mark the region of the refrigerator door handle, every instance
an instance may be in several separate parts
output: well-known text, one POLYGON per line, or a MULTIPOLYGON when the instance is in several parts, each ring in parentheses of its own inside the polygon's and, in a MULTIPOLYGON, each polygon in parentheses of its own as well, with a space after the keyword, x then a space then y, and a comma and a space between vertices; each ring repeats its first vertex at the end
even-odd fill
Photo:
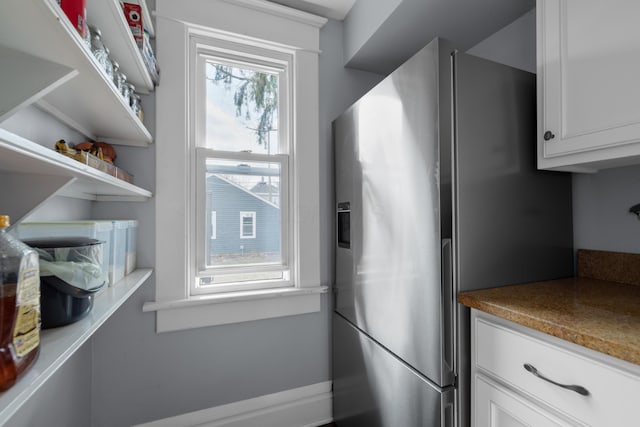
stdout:
POLYGON ((442 302, 442 356, 443 360, 442 369, 442 378, 446 381, 451 384, 455 383, 454 368, 454 310, 455 298, 453 288, 452 239, 442 239, 441 244, 441 280, 442 302))

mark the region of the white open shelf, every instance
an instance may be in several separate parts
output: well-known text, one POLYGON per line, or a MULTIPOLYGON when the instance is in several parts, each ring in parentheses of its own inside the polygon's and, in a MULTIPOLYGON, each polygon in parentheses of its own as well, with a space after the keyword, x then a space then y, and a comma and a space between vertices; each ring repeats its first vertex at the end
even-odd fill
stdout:
POLYGON ((57 328, 41 331, 40 353, 36 362, 16 383, 13 387, 0 394, 0 425, 4 425, 29 398, 71 357, 97 330, 151 275, 152 269, 138 269, 113 286, 108 288, 95 297, 93 309, 86 317, 72 324, 57 328))
MULTIPOLYGON (((38 87, 31 87, 31 80, 19 75, 6 74, 0 75, 0 88, 3 92, 12 87, 21 87, 20 91, 29 102, 36 102, 44 109, 65 123, 91 139, 122 145, 145 146, 153 141, 150 133, 121 97, 114 83, 105 74, 91 52, 55 0, 3 0, 0 4, 0 45, 24 53, 40 60, 62 65, 78 73, 60 85, 60 79, 50 79, 58 86, 48 91, 38 87)), ((88 5, 88 14, 102 30, 104 38, 111 50, 112 55, 139 91, 153 90, 153 84, 127 25, 120 11, 119 0, 89 0, 88 5)), ((6 116, 0 99, 0 121, 6 116)), ((0 62, 7 60, 0 49, 0 62)), ((32 70, 26 69, 25 75, 32 70)))
MULTIPOLYGON (((145 146, 153 142, 150 132, 123 99, 55 0, 1 0, 0 6, 0 123, 22 108, 35 104, 90 139, 122 145, 145 146)), ((55 152, 53 148, 46 147, 0 128, 0 198, 3 202, 2 214, 9 214, 14 225, 54 196, 64 196, 96 201, 147 201, 153 196, 151 192, 55 152)), ((0 426, 5 424, 16 412, 95 332, 151 275, 151 269, 138 269, 95 297, 93 309, 84 319, 63 327, 42 331, 40 353, 37 361, 13 387, 0 394, 0 426)), ((122 70, 140 93, 153 91, 154 85, 122 13, 119 0, 87 0, 88 22, 101 29, 106 44, 122 70)), ((144 0, 140 0, 143 7, 143 17, 148 10, 144 0)), ((52 144, 57 138, 52 134, 52 144)))
MULTIPOLYGON (((105 44, 110 50, 111 54, 119 64, 121 69, 127 76, 127 80, 136 86, 136 91, 144 93, 152 91, 154 87, 153 82, 129 28, 121 7, 119 1, 107 0, 87 0, 87 19, 88 23, 100 29, 102 33, 102 38, 105 44)), ((142 12, 145 17, 146 2, 142 12)))
POLYGON ((8 203, 4 203, 5 214, 10 215, 14 224, 21 219, 51 197, 58 195, 96 201, 145 201, 152 197, 151 192, 91 167, 5 130, 0 128, 0 176, 4 181, 0 189, 0 197, 8 203))

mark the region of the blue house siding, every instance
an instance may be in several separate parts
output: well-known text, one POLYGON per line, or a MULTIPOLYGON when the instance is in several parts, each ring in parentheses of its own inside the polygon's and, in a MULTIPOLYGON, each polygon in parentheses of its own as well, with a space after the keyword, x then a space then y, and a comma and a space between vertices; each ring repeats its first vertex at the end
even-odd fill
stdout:
MULTIPOLYGON (((216 211, 216 239, 210 239, 210 252, 211 256, 222 255, 241 255, 251 253, 279 253, 281 249, 280 234, 280 209, 248 191, 241 188, 214 175, 207 178, 207 212, 216 211), (241 238, 241 221, 240 212, 255 212, 255 238, 241 238)), ((211 230, 207 230, 208 236, 212 235, 211 230)))

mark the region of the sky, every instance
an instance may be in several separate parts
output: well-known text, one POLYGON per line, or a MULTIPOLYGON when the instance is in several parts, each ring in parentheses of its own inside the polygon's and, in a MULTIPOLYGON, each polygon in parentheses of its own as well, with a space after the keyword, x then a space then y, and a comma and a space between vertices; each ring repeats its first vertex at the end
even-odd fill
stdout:
MULTIPOLYGON (((250 150, 255 153, 261 153, 268 154, 265 146, 258 145, 256 133, 249 128, 257 128, 256 120, 260 115, 251 109, 251 121, 247 121, 244 117, 236 117, 235 108, 233 101, 234 92, 239 83, 233 82, 228 90, 224 83, 207 81, 207 105, 206 132, 207 146, 218 150, 233 151, 250 150)), ((272 140, 277 140, 277 132, 273 133, 272 140)))

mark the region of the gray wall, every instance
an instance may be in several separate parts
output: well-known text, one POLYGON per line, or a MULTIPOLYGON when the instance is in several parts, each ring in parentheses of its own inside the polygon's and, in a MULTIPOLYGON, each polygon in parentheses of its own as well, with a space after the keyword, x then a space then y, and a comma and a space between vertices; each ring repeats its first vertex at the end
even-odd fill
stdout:
POLYGON ((56 118, 34 106, 30 106, 20 110, 1 123, 1 127, 7 130, 46 147, 53 149, 56 140, 63 139, 71 143, 78 143, 86 140, 83 136, 60 122, 56 118))
POLYGON ((82 427, 90 426, 91 406, 90 388, 91 384, 91 346, 89 342, 80 348, 59 370, 55 372, 41 388, 18 411, 5 425, 9 427, 82 427))
POLYGON ((573 174, 574 249, 592 249, 623 252, 640 253, 640 222, 636 216, 628 211, 631 206, 640 203, 640 165, 602 170, 596 174, 573 174))
POLYGON ((476 45, 466 52, 481 57, 517 68, 534 73, 536 72, 536 16, 535 9, 533 9, 499 31, 476 45))
POLYGON ((344 38, 342 42, 344 50, 343 55, 343 63, 348 63, 353 57, 372 36, 401 2, 403 0, 367 0, 365 1, 356 1, 344 21, 344 38))
POLYGON ((346 30, 347 66, 387 75, 436 37, 444 38, 462 50, 468 49, 498 30, 509 24, 535 6, 535 0, 494 0, 490 2, 469 0, 406 0, 385 2, 385 6, 378 5, 379 0, 358 1, 345 20, 346 30), (379 6, 379 10, 371 11, 379 6))

